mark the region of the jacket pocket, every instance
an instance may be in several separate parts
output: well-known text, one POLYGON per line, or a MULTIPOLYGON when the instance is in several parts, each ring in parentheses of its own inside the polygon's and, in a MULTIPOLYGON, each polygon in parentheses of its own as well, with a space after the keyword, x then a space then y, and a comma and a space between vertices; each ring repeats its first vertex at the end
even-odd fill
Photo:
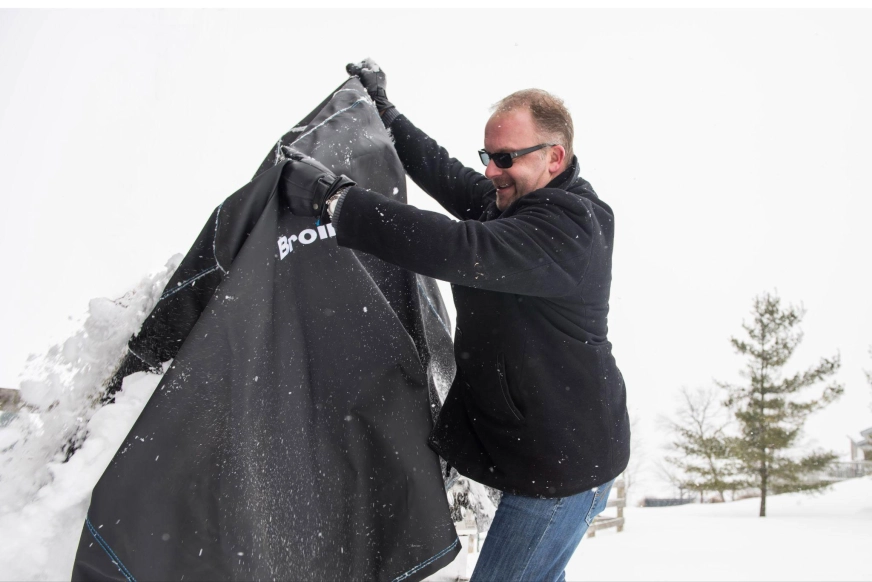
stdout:
POLYGON ((515 404, 509 392, 505 371, 505 358, 503 354, 500 354, 497 365, 497 370, 499 379, 500 389, 507 406, 518 421, 523 421, 524 417, 515 404))

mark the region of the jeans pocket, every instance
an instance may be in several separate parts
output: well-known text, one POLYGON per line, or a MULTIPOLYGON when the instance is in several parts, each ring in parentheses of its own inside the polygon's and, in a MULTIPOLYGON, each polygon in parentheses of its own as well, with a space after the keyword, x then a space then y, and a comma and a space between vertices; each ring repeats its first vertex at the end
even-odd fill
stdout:
POLYGON ((613 480, 603 485, 598 487, 594 493, 589 511, 587 513, 585 520, 588 526, 593 522, 594 518, 602 512, 606 507, 610 491, 614 481, 613 480))

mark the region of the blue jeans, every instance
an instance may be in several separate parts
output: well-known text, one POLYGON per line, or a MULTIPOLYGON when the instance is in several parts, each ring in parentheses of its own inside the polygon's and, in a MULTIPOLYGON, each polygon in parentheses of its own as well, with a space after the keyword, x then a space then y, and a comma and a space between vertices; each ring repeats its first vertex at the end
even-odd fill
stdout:
POLYGON ((605 508, 613 480, 603 485, 569 497, 546 499, 504 494, 488 533, 470 582, 563 582, 565 578, 565 568, 592 521, 605 508))

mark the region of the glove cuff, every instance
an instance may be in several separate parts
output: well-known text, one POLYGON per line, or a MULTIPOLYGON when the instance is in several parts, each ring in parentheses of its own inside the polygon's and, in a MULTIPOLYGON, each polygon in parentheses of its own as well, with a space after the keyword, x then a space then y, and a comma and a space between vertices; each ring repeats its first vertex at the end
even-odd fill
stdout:
POLYGON ((400 113, 395 106, 391 105, 390 107, 384 110, 381 114, 381 118, 385 127, 389 128, 392 123, 400 114, 400 113))

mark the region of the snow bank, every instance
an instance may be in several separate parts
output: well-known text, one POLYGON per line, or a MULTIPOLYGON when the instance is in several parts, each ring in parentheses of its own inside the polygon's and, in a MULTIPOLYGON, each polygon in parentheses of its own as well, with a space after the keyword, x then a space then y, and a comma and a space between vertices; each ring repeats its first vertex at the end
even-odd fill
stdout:
POLYGON ((138 416, 160 379, 160 375, 140 373, 127 377, 114 405, 102 407, 100 401, 106 380, 112 376, 126 351, 129 338, 139 330, 183 257, 176 254, 161 272, 144 278, 135 288, 116 300, 92 299, 81 328, 69 339, 53 347, 42 357, 31 357, 26 374, 31 378, 21 383, 21 396, 26 406, 9 425, 0 429, 0 580, 60 580, 69 578, 77 542, 93 488, 138 416), (65 463, 64 450, 71 442, 82 447, 65 463))

